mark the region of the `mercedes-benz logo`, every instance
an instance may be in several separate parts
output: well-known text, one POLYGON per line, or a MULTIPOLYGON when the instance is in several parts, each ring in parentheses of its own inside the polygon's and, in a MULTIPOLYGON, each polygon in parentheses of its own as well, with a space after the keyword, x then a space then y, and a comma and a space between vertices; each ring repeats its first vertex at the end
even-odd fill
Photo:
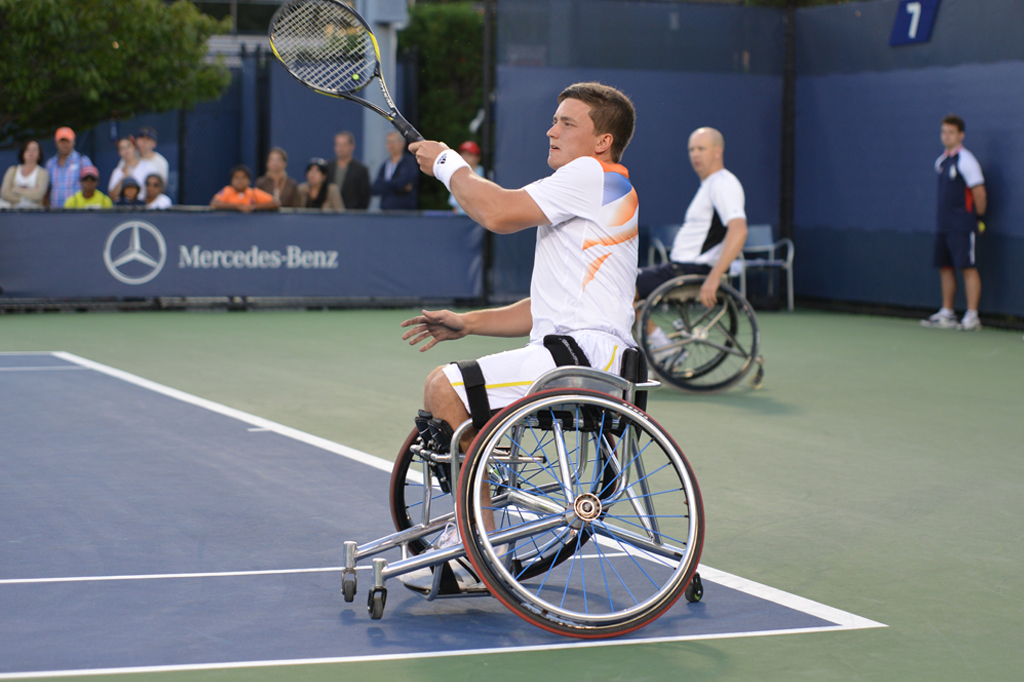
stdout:
POLYGON ((108 270, 117 280, 130 285, 139 285, 152 280, 162 269, 166 260, 167 252, 165 240, 159 230, 153 225, 141 220, 133 220, 121 224, 114 228, 107 238, 104 250, 104 261, 108 270), (112 250, 119 235, 126 230, 130 232, 127 248, 116 257, 112 257, 112 250), (151 242, 155 241, 157 256, 151 255, 144 247, 144 240, 152 250, 151 242), (147 234, 145 240, 142 231, 147 234))

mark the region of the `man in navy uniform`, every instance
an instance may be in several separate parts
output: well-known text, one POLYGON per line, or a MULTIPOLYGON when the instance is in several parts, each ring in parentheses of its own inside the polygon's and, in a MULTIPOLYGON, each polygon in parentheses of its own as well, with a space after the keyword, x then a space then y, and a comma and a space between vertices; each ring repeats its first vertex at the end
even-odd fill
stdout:
POLYGON ((920 323, 927 327, 975 331, 981 328, 978 312, 981 284, 975 257, 977 236, 985 228, 982 219, 987 209, 987 199, 982 172, 977 160, 962 144, 965 135, 963 118, 952 114, 942 118, 941 139, 946 151, 934 162, 938 177, 938 208, 934 263, 940 270, 942 293, 942 309, 920 323), (957 286, 956 269, 962 271, 967 302, 967 311, 961 321, 957 322, 953 308, 957 286))

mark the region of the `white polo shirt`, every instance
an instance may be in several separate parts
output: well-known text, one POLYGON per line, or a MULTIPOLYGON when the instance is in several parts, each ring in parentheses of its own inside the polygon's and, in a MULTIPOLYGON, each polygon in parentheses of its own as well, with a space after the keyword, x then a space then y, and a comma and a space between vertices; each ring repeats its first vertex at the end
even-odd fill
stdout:
POLYGON ((676 235, 669 259, 674 262, 714 265, 720 257, 727 227, 732 220, 739 218, 746 219, 744 191, 740 182, 732 173, 724 168, 705 177, 686 212, 684 222, 676 235))

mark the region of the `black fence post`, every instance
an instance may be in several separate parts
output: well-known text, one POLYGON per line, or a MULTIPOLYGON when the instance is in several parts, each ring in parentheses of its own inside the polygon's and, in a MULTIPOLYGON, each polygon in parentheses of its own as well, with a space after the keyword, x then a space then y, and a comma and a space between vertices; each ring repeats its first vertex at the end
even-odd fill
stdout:
POLYGON ((780 237, 792 239, 793 231, 795 172, 795 101, 796 55, 795 30, 796 10, 795 3, 791 1, 785 9, 784 22, 784 60, 783 71, 781 153, 779 219, 780 237))

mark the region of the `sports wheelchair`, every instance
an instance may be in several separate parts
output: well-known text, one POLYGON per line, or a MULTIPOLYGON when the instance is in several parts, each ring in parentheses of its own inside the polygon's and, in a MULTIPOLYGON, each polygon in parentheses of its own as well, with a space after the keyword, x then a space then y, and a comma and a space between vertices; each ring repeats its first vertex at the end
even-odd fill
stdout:
POLYGON ((711 308, 704 307, 699 298, 700 288, 706 278, 702 275, 683 275, 667 281, 654 290, 641 305, 637 319, 637 337, 648 361, 660 378, 685 391, 702 393, 723 390, 740 381, 757 364, 757 369, 750 382, 755 389, 762 386, 764 374, 764 359, 760 354, 760 337, 756 314, 746 299, 733 287, 723 282, 719 286, 717 304, 711 308), (651 323, 662 329, 672 342, 656 348, 647 334, 651 323))
POLYGON ((703 590, 697 568, 704 537, 704 514, 699 488, 687 460, 670 435, 643 411, 647 392, 660 385, 647 379, 642 355, 633 348, 623 354, 624 377, 579 365, 559 367, 541 376, 522 399, 496 412, 476 436, 465 455, 458 446, 473 420, 466 420, 447 438, 422 413, 395 462, 390 485, 390 502, 396 533, 364 544, 346 541, 342 586, 345 601, 353 602, 357 589, 357 560, 400 548, 400 560, 373 559, 373 576, 367 602, 371 619, 381 619, 387 599, 386 580, 398 577, 429 600, 448 596, 492 595, 520 617, 548 631, 578 638, 597 638, 623 635, 654 621, 684 595, 691 603, 700 600, 703 590), (439 535, 455 522, 461 539, 451 546, 438 546, 439 535), (470 573, 483 584, 467 591, 455 580, 455 572, 470 573), (408 580, 414 572, 428 579, 415 586, 408 580))

